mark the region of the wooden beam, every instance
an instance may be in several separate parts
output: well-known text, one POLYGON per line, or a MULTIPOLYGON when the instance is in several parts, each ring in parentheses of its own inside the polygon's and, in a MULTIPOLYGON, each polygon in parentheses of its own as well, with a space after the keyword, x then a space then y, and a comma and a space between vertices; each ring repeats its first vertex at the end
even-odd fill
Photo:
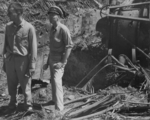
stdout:
POLYGON ((109 7, 109 9, 119 8, 124 7, 132 6, 143 5, 150 4, 150 2, 140 2, 142 3, 137 3, 125 5, 112 6, 109 7))
POLYGON ((141 21, 150 22, 149 18, 138 18, 126 16, 116 15, 109 14, 106 16, 118 19, 124 19, 128 20, 141 21))

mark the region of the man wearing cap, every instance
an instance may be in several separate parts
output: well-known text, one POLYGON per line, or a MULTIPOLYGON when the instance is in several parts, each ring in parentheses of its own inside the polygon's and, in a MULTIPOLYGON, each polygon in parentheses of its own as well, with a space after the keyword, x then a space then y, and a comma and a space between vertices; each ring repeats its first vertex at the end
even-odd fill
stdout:
POLYGON ((63 92, 62 81, 62 77, 64 73, 64 69, 67 62, 67 60, 71 52, 73 45, 73 41, 72 43, 70 32, 68 28, 63 24, 60 22, 60 18, 66 17, 63 15, 65 15, 61 8, 56 6, 54 6, 50 8, 48 12, 49 18, 49 20, 52 25, 50 29, 50 33, 49 37, 50 41, 50 47, 49 58, 46 65, 45 64, 44 69, 47 69, 49 64, 50 68, 51 76, 52 94, 52 101, 55 105, 56 112, 59 111, 61 112, 64 108, 63 101, 63 92))
POLYGON ((32 103, 31 105, 32 100, 31 91, 31 77, 33 74, 35 70, 35 65, 37 57, 37 42, 35 30, 33 26, 30 23, 23 19, 22 15, 23 13, 23 7, 18 3, 14 2, 9 5, 8 10, 8 18, 9 16, 11 22, 9 22, 6 26, 5 37, 3 54, 4 56, 5 67, 7 76, 8 90, 10 96, 10 100, 9 107, 5 112, 15 110, 17 101, 16 100, 17 87, 18 83, 20 83, 24 96, 24 106, 26 110, 31 110, 32 108, 32 103))

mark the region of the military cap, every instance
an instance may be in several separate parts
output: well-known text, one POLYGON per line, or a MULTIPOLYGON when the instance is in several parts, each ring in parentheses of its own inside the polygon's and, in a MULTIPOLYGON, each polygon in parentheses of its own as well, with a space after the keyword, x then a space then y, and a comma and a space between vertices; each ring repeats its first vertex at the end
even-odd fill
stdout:
POLYGON ((61 10, 62 9, 57 6, 53 6, 51 7, 50 8, 48 12, 48 14, 53 13, 58 15, 63 18, 64 16, 63 15, 63 11, 61 10))

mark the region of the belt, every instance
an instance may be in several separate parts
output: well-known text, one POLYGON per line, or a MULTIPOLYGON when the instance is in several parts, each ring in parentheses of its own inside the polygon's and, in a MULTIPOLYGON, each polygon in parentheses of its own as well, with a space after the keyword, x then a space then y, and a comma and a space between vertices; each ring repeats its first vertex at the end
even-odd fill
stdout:
POLYGON ((26 57, 21 55, 8 52, 4 55, 4 59, 5 57, 8 61, 11 60, 12 57, 26 57))

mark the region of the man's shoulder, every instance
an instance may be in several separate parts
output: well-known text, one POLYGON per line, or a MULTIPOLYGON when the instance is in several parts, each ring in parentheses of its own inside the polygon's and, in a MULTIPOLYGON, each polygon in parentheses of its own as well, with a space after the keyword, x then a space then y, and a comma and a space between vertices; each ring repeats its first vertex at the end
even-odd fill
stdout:
POLYGON ((25 20, 24 19, 25 25, 25 27, 32 28, 34 28, 34 26, 29 22, 25 20))
POLYGON ((69 30, 67 26, 61 23, 59 24, 60 28, 61 29, 65 31, 69 32, 69 30))

